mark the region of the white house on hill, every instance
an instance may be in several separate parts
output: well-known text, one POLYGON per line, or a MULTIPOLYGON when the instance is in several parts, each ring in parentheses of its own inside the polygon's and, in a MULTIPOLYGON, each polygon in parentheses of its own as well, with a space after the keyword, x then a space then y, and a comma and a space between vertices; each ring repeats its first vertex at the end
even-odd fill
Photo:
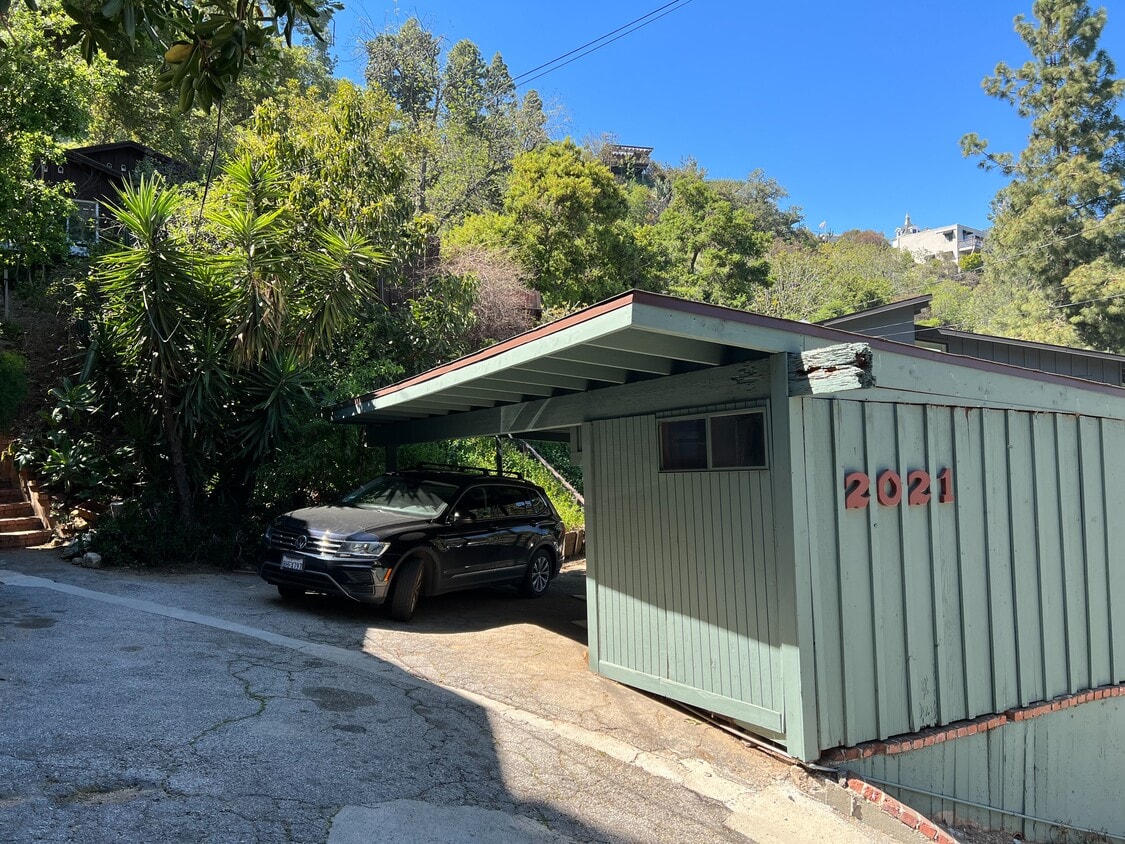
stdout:
POLYGON ((920 229, 912 223, 907 213, 903 226, 896 228, 895 237, 892 244, 895 248, 910 252, 918 263, 940 257, 957 260, 966 255, 981 251, 984 240, 984 233, 960 224, 956 224, 934 228, 920 229))

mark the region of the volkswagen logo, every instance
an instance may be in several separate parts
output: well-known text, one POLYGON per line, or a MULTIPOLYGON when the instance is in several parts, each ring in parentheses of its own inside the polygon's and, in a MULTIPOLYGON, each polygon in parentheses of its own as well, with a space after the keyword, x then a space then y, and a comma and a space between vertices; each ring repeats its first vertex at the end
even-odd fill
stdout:
POLYGON ((308 537, 303 534, 296 537, 294 544, 296 549, 303 550, 307 546, 308 542, 308 537))

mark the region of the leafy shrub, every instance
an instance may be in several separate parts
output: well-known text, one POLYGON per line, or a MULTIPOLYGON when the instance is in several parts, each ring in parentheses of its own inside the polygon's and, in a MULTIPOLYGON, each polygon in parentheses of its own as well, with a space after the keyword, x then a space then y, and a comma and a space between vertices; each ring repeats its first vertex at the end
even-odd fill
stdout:
POLYGON ((253 562, 260 533, 257 523, 239 523, 221 513, 206 513, 194 524, 184 523, 177 515, 175 503, 170 497, 133 498, 125 502, 115 514, 101 519, 90 542, 91 549, 102 555, 106 564, 115 566, 138 567, 176 566, 183 565, 228 568, 253 562))
POLYGON ((0 430, 7 431, 15 418, 19 407, 28 395, 28 387, 25 358, 13 351, 2 351, 0 355, 0 430))
POLYGON ((984 264, 984 260, 981 253, 974 252, 963 256, 958 261, 958 267, 963 272, 970 272, 982 269, 984 264))
POLYGON ((48 489, 72 502, 79 501, 104 500, 129 491, 137 478, 133 447, 116 442, 103 431, 88 427, 103 406, 102 398, 90 383, 73 383, 64 378, 60 384, 49 392, 55 405, 39 415, 49 427, 42 431, 21 436, 12 446, 12 455, 18 467, 29 469, 48 489))
MULTIPOLYGON (((401 447, 398 457, 400 467, 407 468, 420 461, 447 463, 492 468, 495 464, 495 438, 472 438, 401 447)), ((532 457, 519 450, 516 444, 505 438, 502 442, 504 468, 519 473, 545 490, 567 527, 574 528, 584 524, 584 512, 571 495, 554 476, 532 457)), ((562 452, 552 453, 550 461, 557 469, 561 461, 562 452)), ((571 465, 569 471, 577 469, 571 465)), ((569 464, 568 455, 564 461, 569 464)), ((540 444, 536 443, 537 451, 540 444)))

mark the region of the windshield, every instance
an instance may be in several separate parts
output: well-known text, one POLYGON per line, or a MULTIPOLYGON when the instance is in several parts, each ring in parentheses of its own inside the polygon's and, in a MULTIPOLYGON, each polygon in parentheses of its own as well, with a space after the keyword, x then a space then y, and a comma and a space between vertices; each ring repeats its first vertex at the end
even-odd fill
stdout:
POLYGON ((457 486, 430 480, 409 479, 396 476, 381 476, 342 498, 341 504, 368 509, 379 509, 426 518, 436 517, 455 495, 457 486))

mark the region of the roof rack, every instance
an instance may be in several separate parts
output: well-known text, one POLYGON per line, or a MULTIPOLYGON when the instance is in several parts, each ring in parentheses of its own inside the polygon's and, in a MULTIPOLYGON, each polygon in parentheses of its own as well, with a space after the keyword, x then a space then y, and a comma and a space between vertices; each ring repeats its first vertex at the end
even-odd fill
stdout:
POLYGON ((422 461, 414 465, 413 470, 426 470, 473 474, 484 476, 510 477, 525 481, 523 474, 515 471, 491 469, 483 467, 422 461))

